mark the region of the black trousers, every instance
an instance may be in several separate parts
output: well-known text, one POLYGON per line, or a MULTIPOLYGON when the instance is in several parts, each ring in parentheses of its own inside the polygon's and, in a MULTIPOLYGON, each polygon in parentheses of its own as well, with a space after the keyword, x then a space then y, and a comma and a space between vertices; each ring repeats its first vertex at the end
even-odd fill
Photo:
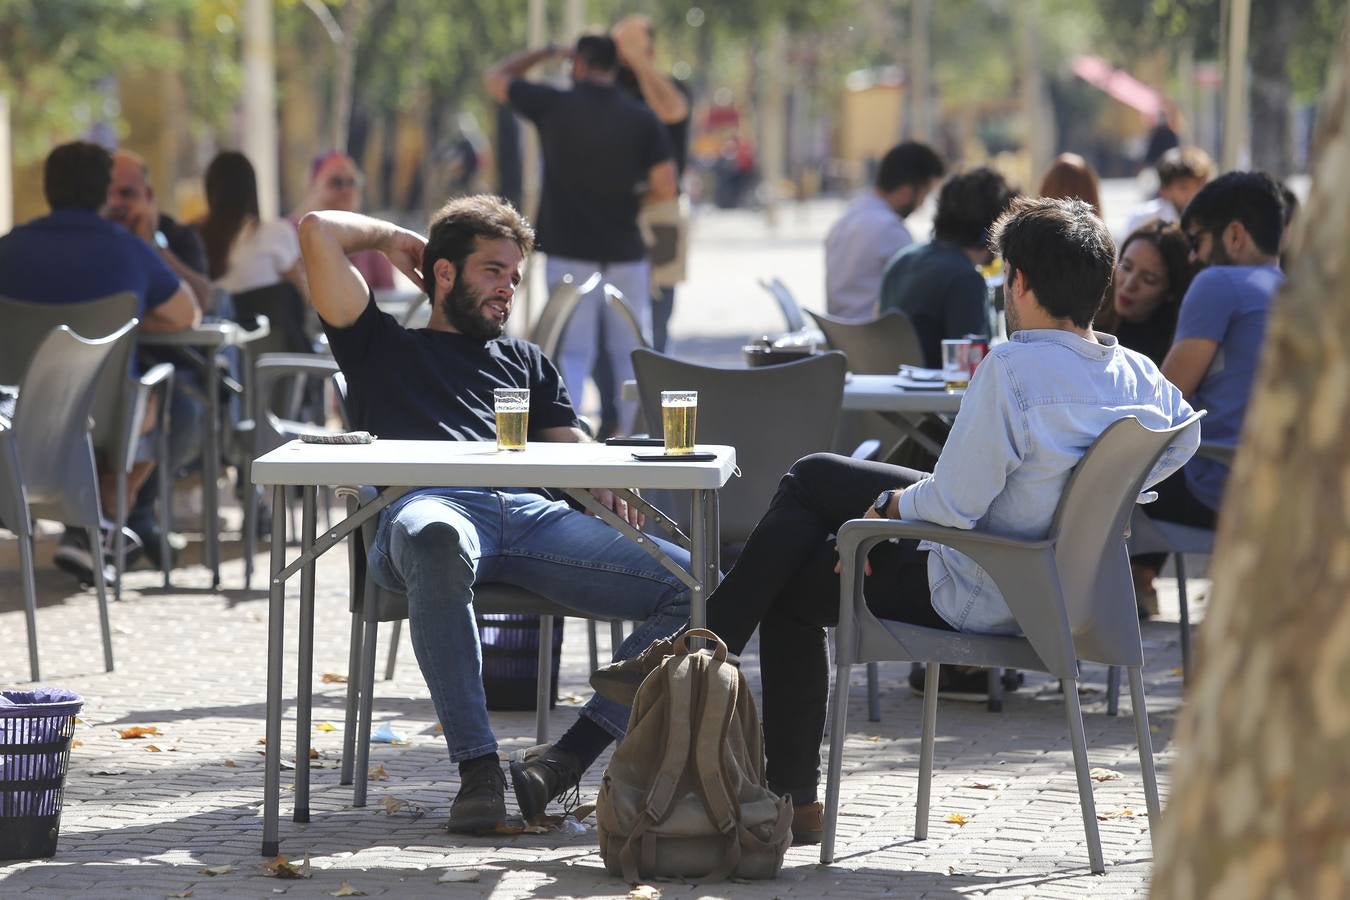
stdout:
MULTIPOLYGON (((1150 518, 1185 525, 1209 529, 1216 528, 1217 513, 1193 495, 1185 483, 1184 469, 1175 472, 1153 488, 1159 495, 1157 500, 1143 507, 1144 511, 1150 518)), ((1157 571, 1161 569, 1167 558, 1165 553, 1133 555, 1132 561, 1157 571)))
MULTIPOLYGON (((773 500, 721 584, 708 597, 707 624, 739 655, 758 627, 763 695, 762 711, 768 782, 773 791, 791 794, 796 805, 815 802, 820 768, 819 750, 827 711, 829 668, 824 628, 838 622, 839 578, 833 571, 838 558, 832 536, 846 520, 862 517, 882 490, 907 487, 923 476, 911 469, 830 454, 815 454, 799 460, 783 478, 773 500)), ((873 574, 864 580, 868 608, 880 617, 951 630, 932 608, 927 573, 928 552, 918 550, 916 541, 881 544, 869 554, 873 574)))

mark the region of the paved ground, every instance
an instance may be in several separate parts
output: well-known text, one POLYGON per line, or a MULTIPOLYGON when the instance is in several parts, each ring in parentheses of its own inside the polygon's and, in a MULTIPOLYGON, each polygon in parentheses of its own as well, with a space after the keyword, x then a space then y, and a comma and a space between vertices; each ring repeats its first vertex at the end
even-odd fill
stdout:
MULTIPOLYGON (((345 674, 348 623, 344 555, 332 553, 320 565, 315 681, 313 823, 300 826, 282 818, 283 852, 313 867, 308 880, 279 880, 264 874, 259 854, 266 600, 262 590, 244 591, 237 543, 228 543, 223 590, 211 591, 201 566, 187 566, 167 592, 149 571, 128 575, 125 601, 113 609, 118 671, 103 674, 94 600, 50 565, 55 542, 49 534, 39 548, 44 683, 77 689, 88 701, 73 757, 60 847, 56 860, 0 866, 0 897, 66 896, 85 891, 97 896, 342 896, 343 882, 368 895, 510 897, 627 896, 630 887, 604 874, 591 819, 583 831, 464 840, 440 830, 457 784, 405 634, 396 679, 377 683, 376 717, 406 737, 406 745, 373 745, 370 764, 387 777, 371 782, 370 806, 351 809, 351 790, 337 785, 344 686, 322 681, 324 673, 345 674), (159 735, 121 740, 118 730, 153 725, 159 735)), ((930 839, 912 841, 920 701, 903 685, 907 665, 883 666, 882 722, 866 722, 860 670, 852 687, 838 861, 823 868, 813 848, 793 849, 777 882, 712 885, 656 884, 665 896, 989 896, 1020 897, 1138 896, 1146 893, 1151 855, 1128 702, 1117 719, 1104 715, 1103 669, 1088 670, 1084 706, 1091 763, 1120 776, 1094 784, 1108 873, 1089 876, 1060 698, 1050 680, 1033 675, 999 715, 959 702, 941 705, 930 839)), ((820 266, 805 249, 830 218, 828 206, 786 215, 777 243, 747 213, 712 217, 695 246, 694 280, 674 323, 690 347, 718 345, 774 325, 774 309, 753 278, 776 271, 790 272, 810 305, 820 266)), ((1181 687, 1173 589, 1164 581, 1164 620, 1145 626, 1150 719, 1164 794, 1173 753, 1171 738, 1181 687)), ((15 547, 0 537, 0 685, 22 686, 28 676, 15 547)), ((559 705, 551 720, 555 735, 567 727, 585 690, 585 632, 569 622, 559 705)), ((494 714, 494 724, 507 750, 533 744, 533 713, 494 714)), ((294 653, 288 657, 286 740, 293 739, 294 653)), ((594 796, 604 760, 586 777, 583 794, 594 796)), ((286 614, 293 625, 298 601, 292 596, 286 614)), ((746 670, 758 679, 753 649, 746 670)))

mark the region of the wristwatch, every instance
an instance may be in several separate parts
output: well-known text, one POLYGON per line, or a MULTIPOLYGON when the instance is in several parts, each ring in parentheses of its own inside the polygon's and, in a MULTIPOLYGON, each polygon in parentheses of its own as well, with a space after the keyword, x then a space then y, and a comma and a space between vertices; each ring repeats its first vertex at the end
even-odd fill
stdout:
POLYGON ((895 490, 885 490, 880 493, 874 502, 873 509, 880 518, 889 518, 888 514, 889 506, 895 490))

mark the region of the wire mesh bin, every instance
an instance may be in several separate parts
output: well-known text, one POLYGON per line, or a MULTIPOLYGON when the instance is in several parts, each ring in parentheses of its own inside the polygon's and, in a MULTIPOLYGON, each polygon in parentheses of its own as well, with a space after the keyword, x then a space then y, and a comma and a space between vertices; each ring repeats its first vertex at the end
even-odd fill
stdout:
POLYGON ((34 691, 0 691, 0 860, 48 858, 56 853, 65 781, 75 720, 83 701, 79 695, 65 689, 41 689, 34 691))

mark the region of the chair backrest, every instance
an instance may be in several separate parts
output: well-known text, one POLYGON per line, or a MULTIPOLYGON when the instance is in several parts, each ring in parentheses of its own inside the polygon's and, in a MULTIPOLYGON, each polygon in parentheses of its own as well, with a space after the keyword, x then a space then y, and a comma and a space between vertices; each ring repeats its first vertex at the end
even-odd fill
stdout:
POLYGON ((127 381, 122 368, 133 345, 138 321, 134 317, 105 337, 85 339, 63 324, 54 328, 34 347, 27 370, 22 377, 14 420, 21 474, 32 515, 74 524, 91 524, 99 520, 98 489, 90 439, 90 417, 99 381, 127 381))
POLYGON ((784 318, 787 332, 798 332, 807 327, 803 312, 795 297, 783 282, 779 278, 775 277, 770 279, 760 279, 759 284, 771 295, 784 318))
POLYGON ((848 370, 856 374, 895 374, 901 364, 922 366, 924 362, 917 335, 910 320, 902 313, 892 310, 882 314, 879 318, 863 322, 849 322, 828 315, 807 310, 825 337, 831 348, 842 352, 848 357, 848 370))
POLYGON ((575 283, 571 274, 564 275, 562 281, 553 287, 546 303, 530 334, 530 340, 541 348, 545 357, 554 359, 565 326, 581 296, 593 290, 601 281, 601 274, 597 270, 580 284, 575 283))
POLYGON ((5 325, 0 331, 0 384, 19 385, 35 352, 49 332, 62 325, 67 325, 77 334, 98 337, 113 334, 138 315, 137 300, 133 293, 123 292, 103 298, 75 303, 61 304, 36 303, 0 298, 0 319, 5 325))
POLYGON ((802 456, 830 448, 842 400, 846 362, 841 353, 826 353, 771 367, 744 369, 723 369, 689 363, 645 349, 637 349, 632 356, 641 404, 649 423, 661 423, 660 394, 662 390, 696 390, 700 393, 695 434, 698 442, 734 445, 742 477, 730 481, 720 493, 720 526, 723 543, 744 541, 767 507, 785 471, 802 456))
POLYGON ((235 320, 249 329, 256 328, 258 316, 265 316, 269 322, 269 334, 249 345, 255 357, 267 353, 314 353, 313 344, 306 330, 306 304, 298 289, 290 281, 282 281, 272 285, 237 293, 232 296, 235 320))
POLYGON ((620 290, 612 284, 606 283, 603 288, 606 305, 618 313, 620 318, 632 332, 638 347, 643 348, 650 348, 650 342, 644 334, 641 324, 620 290))
MULTIPOLYGON (((286 442, 296 431, 307 430, 306 424, 292 420, 293 409, 277 409, 277 402, 286 400, 285 392, 275 390, 279 383, 288 379, 299 379, 301 388, 305 378, 340 378, 340 370, 335 360, 318 355, 273 353, 260 356, 254 366, 254 387, 252 394, 255 408, 251 413, 254 424, 254 444, 252 450, 255 456, 268 452, 286 442), (283 428, 290 433, 283 434, 283 428)), ((340 391, 345 419, 345 380, 340 391)), ((324 431, 321 426, 311 426, 313 431, 324 431)))
POLYGON ((1203 411, 1177 426, 1156 431, 1145 427, 1132 415, 1110 425, 1093 443, 1072 472, 1053 519, 1051 533, 1055 546, 1055 559, 1078 658, 1120 665, 1138 654, 1139 629, 1125 534, 1146 477, 1165 451, 1189 429, 1198 429, 1203 411))

